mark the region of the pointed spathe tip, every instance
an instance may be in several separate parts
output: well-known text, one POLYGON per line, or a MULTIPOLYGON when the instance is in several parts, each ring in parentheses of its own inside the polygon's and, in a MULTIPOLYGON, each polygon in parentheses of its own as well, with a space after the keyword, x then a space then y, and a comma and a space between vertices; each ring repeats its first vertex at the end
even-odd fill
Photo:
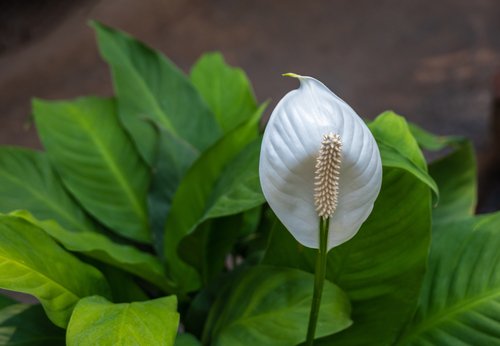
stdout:
POLYGON ((285 73, 283 74, 282 75, 282 76, 295 78, 300 79, 305 77, 294 73, 285 73))

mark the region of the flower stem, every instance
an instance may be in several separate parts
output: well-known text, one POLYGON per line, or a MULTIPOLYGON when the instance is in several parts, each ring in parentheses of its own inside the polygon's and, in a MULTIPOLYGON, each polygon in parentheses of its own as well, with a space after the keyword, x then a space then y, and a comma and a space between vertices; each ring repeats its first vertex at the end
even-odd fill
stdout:
POLYGON ((317 255, 315 272, 315 276, 313 298, 311 306, 308 328, 306 346, 312 346, 314 342, 315 333, 318 319, 322 293, 323 289, 326 272, 327 256, 327 244, 329 224, 329 218, 322 218, 321 216, 319 224, 319 236, 320 244, 317 255))

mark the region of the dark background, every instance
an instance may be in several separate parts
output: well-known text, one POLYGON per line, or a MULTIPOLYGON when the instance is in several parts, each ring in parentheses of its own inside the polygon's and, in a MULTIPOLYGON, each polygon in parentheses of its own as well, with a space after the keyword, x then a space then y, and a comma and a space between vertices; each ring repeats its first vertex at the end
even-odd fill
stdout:
POLYGON ((382 111, 392 109, 412 121, 438 134, 461 134, 473 139, 478 153, 480 176, 480 211, 500 210, 499 135, 500 96, 500 0, 341 0, 333 1, 259 0, 247 1, 225 0, 74 0, 2 1, 0 7, 0 144, 40 147, 35 133, 29 125, 31 97, 56 99, 76 97, 85 94, 111 95, 112 91, 109 73, 106 66, 98 56, 92 30, 87 25, 88 19, 96 19, 126 31, 165 53, 185 71, 205 51, 221 50, 229 63, 242 67, 248 73, 260 101, 270 98, 273 106, 287 91, 297 86, 296 81, 281 77, 281 73, 291 72, 318 77, 364 117, 373 118, 382 111))

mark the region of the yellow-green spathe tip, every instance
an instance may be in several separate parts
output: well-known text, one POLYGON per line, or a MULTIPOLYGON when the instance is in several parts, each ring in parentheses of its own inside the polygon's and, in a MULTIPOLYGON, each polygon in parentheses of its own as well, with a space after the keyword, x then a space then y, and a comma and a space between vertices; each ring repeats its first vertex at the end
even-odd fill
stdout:
POLYGON ((295 78, 299 79, 304 77, 303 76, 293 73, 286 73, 282 74, 282 76, 295 78))

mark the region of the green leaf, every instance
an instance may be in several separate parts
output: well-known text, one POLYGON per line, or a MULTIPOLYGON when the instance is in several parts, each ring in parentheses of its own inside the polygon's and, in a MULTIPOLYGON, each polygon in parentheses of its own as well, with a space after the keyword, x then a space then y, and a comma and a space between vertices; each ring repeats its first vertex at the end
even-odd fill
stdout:
POLYGON ((249 81, 244 71, 238 68, 231 67, 225 63, 223 56, 219 53, 206 53, 196 62, 191 71, 191 80, 214 114, 218 123, 224 132, 227 133, 249 118, 257 109, 257 104, 249 81))
POLYGON ((409 123, 408 125, 413 135, 421 147, 433 151, 440 151, 444 149, 452 149, 446 155, 432 162, 429 166, 429 173, 438 185, 440 193, 440 200, 437 206, 433 211, 433 223, 450 222, 460 218, 473 216, 477 201, 477 164, 474 149, 472 143, 468 140, 462 137, 456 136, 437 136, 421 128, 414 124, 409 123))
POLYGON ((239 214, 207 221, 200 225, 195 231, 184 238, 180 244, 178 252, 183 260, 197 270, 203 284, 206 285, 220 273, 224 267, 227 255, 236 241, 241 235, 244 224, 243 216, 239 214))
POLYGON ((188 170, 200 154, 199 150, 180 138, 175 136, 169 131, 157 124, 153 124, 157 127, 158 142, 158 146, 154 161, 152 165, 153 172, 150 190, 148 196, 148 202, 153 239, 153 244, 158 254, 163 257, 163 240, 165 223, 170 210, 174 195, 180 183, 188 170))
POLYGON ((63 330, 53 325, 47 318, 41 305, 13 304, 0 310, 0 345, 12 346, 16 345, 35 346, 65 346, 65 334, 63 330))
POLYGON ((219 178, 210 196, 207 209, 205 213, 204 220, 211 218, 236 214, 256 207, 264 203, 265 199, 262 193, 260 185, 258 169, 260 153, 261 140, 259 139, 251 143, 233 160, 226 167, 219 178))
POLYGON ((150 241, 146 203, 146 195, 150 179, 148 170, 123 128, 119 125, 114 100, 88 97, 70 101, 60 101, 54 102, 35 100, 34 109, 36 125, 51 162, 60 175, 65 185, 85 208, 107 226, 123 236, 142 242, 150 241))
POLYGON ((226 135, 211 148, 202 154, 189 171, 181 183, 174 197, 170 213, 165 228, 164 246, 166 263, 170 277, 178 286, 178 291, 187 292, 197 289, 200 283, 200 279, 194 269, 183 262, 179 257, 177 250, 180 241, 197 227, 205 218, 207 212, 213 204, 212 194, 216 183, 227 164, 233 160, 247 145, 258 137, 258 121, 263 110, 263 105, 247 122, 226 135))
POLYGON ((434 234, 428 269, 415 318, 404 335, 399 340, 398 345, 500 345, 500 251, 500 212, 481 217, 464 219, 459 222, 440 225, 434 234))
POLYGON ((139 285, 133 277, 124 271, 102 263, 91 263, 101 271, 108 281, 109 283, 112 295, 112 301, 115 303, 126 303, 149 300, 150 298, 139 285))
MULTIPOLYGON (((222 292, 211 311, 204 335, 204 345, 211 339, 211 344, 220 346, 257 345, 279 345, 288 346, 297 344, 306 340, 307 325, 312 297, 314 276, 310 274, 294 269, 265 266, 257 266, 246 271, 232 286, 229 292, 222 292)), ((330 282, 325 282, 316 335, 320 337, 341 331, 351 325, 349 300, 342 290, 330 282)))
POLYGON ((0 292, 0 309, 2 309, 7 306, 15 304, 17 301, 1 293, 5 293, 4 292, 0 292))
POLYGON ((337 344, 346 345, 386 345, 392 342, 401 328, 411 317, 414 312, 427 263, 427 259, 430 243, 431 213, 431 195, 429 187, 413 175, 403 170, 384 167, 382 189, 371 214, 356 237, 333 251, 329 263, 330 272, 326 275, 349 295, 353 306, 353 327, 324 341, 323 345, 337 344))
POLYGON ((22 292, 35 296, 42 304, 48 316, 55 325, 65 328, 76 302, 83 297, 95 294, 109 296, 109 288, 105 279, 98 270, 82 262, 64 250, 47 235, 43 231, 27 222, 16 217, 6 216, 0 216, 0 288, 22 292))
POLYGON ((134 140, 143 158, 150 164, 154 161, 154 154, 156 145, 154 129, 143 120, 150 119, 156 122, 176 136, 202 151, 211 146, 221 135, 221 131, 213 115, 194 87, 186 76, 167 58, 129 36, 121 32, 114 30, 94 21, 92 25, 96 31, 98 43, 101 55, 111 67, 114 85, 119 107, 120 118, 134 140))
POLYGON ((18 209, 29 209, 36 217, 54 219, 72 230, 92 229, 92 224, 72 198, 67 194, 62 185, 59 178, 52 169, 45 154, 28 149, 9 147, 0 147, 0 212, 6 213, 18 209))
POLYGON ((458 136, 439 136, 435 135, 412 123, 408 123, 408 126, 413 136, 421 148, 428 150, 435 151, 441 150, 454 143, 459 142, 463 140, 463 138, 458 136))
POLYGON ((146 346, 155 345, 173 346, 176 337, 179 315, 176 311, 177 301, 175 296, 166 297, 143 302, 136 302, 125 304, 114 304, 101 297, 95 296, 82 299, 76 306, 67 331, 67 346, 80 345, 142 345, 146 346))
POLYGON ((392 112, 388 111, 378 116, 375 120, 368 125, 374 136, 379 147, 384 167, 391 167, 400 168, 409 171, 416 177, 431 188, 437 199, 439 199, 439 191, 435 182, 427 172, 427 166, 423 155, 419 148, 416 140, 411 133, 408 124, 404 118, 392 112))
POLYGON ((175 346, 201 346, 201 345, 200 341, 196 339, 197 338, 188 333, 184 333, 178 335, 175 342, 175 346))
MULTIPOLYGON (((373 211, 356 236, 348 242, 334 249, 329 253, 327 278, 334 282, 348 294, 353 306, 353 326, 342 332, 318 341, 317 345, 389 345, 394 341, 399 332, 411 317, 416 307, 419 292, 425 271, 430 240, 431 216, 431 199, 429 185, 417 176, 413 167, 406 165, 394 164, 395 160, 408 161, 413 157, 418 161, 419 154, 409 150, 421 152, 417 145, 412 145, 405 149, 395 152, 389 163, 383 159, 383 178, 381 191, 375 203, 373 211)), ((300 245, 281 227, 275 227, 265 257, 265 263, 299 268, 314 272, 315 252, 300 245)), ((402 138, 409 135, 407 129, 394 127, 402 138)), ((379 127, 376 133, 376 140, 388 130, 379 127)), ((393 122, 388 121, 377 125, 392 128, 393 122)))
POLYGON ((21 218, 29 222, 43 230, 70 251, 77 252, 133 274, 166 290, 168 288, 168 284, 162 265, 158 259, 150 254, 141 251, 131 246, 119 244, 115 243, 104 235, 92 232, 71 232, 65 229, 52 220, 41 221, 33 217, 29 212, 23 211, 15 211, 9 215, 21 218))
POLYGON ((429 167, 429 172, 436 182, 439 187, 441 197, 438 205, 433 211, 433 223, 444 223, 459 220, 457 219, 473 216, 477 201, 477 170, 474 149, 470 141, 463 140, 454 144, 455 150, 446 156, 432 163, 429 167))

